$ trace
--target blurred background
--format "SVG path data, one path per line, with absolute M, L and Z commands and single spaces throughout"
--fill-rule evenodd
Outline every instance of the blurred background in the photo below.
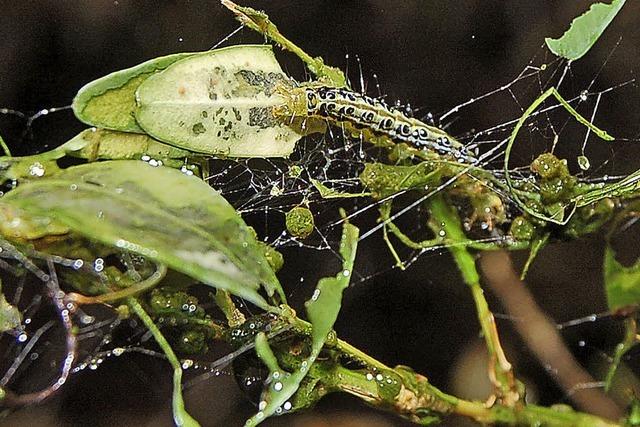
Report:
M 586 11 L 592 2 L 443 0 L 407 1 L 298 1 L 242 1 L 246 5 L 266 10 L 282 32 L 308 52 L 347 71 L 357 88 L 360 75 L 355 57 L 360 57 L 363 78 L 371 95 L 377 95 L 376 82 L 387 100 L 409 102 L 419 117 L 431 111 L 436 117 L 456 105 L 496 89 L 514 80 L 530 62 L 537 66 L 553 59 L 543 46 L 545 36 L 559 37 L 574 17 Z M 31 114 L 46 108 L 68 106 L 79 88 L 90 80 L 154 57 L 177 52 L 207 50 L 239 27 L 231 14 L 216 1 L 0 0 L 0 107 Z M 489 388 L 485 376 L 487 362 L 470 294 L 461 281 L 447 253 L 424 255 L 406 271 L 386 271 L 349 289 L 336 328 L 340 337 L 389 365 L 409 365 L 439 387 L 464 397 L 485 398 Z M 22 409 L 0 420 L 0 426 L 170 425 L 170 371 L 164 362 L 136 354 L 107 361 L 96 371 L 86 371 L 74 376 L 61 393 L 43 406 Z M 526 281 L 537 302 L 557 324 L 606 311 L 601 269 L 604 244 L 601 234 L 574 242 L 553 244 L 540 253 Z M 576 97 L 595 78 L 593 90 L 602 90 L 637 78 L 640 65 L 640 3 L 629 2 L 588 56 L 573 64 L 563 94 Z M 199 383 L 184 392 L 190 413 L 205 426 L 240 426 L 253 410 L 231 376 L 223 375 Z M 67 110 L 34 120 L 30 126 L 17 114 L 0 114 L 0 133 L 16 155 L 38 152 L 61 144 L 86 127 Z M 400 426 L 409 424 L 376 411 L 347 396 L 329 396 L 311 413 L 270 419 L 265 426 Z M 519 376 L 529 384 L 529 399 L 546 405 L 558 402 L 569 403 L 568 396 L 553 383 L 554 367 L 539 364 L 514 330 L 515 318 L 497 318 L 506 351 Z M 622 330 L 618 322 L 605 316 L 560 330 L 568 347 L 583 366 L 599 379 Z M 336 270 L 335 258 L 324 252 L 297 248 L 284 248 L 285 266 L 280 275 L 295 307 L 301 308 L 319 278 Z M 521 116 L 513 97 L 525 108 L 537 95 L 515 88 L 472 105 L 451 118 L 453 134 L 483 129 Z M 640 136 L 640 95 L 637 84 L 630 84 L 602 98 L 595 122 L 615 135 L 637 140 Z M 587 150 L 592 163 L 606 164 L 598 173 L 623 174 L 640 168 L 640 152 L 631 142 L 613 146 L 591 140 Z M 378 233 L 362 243 L 358 257 L 358 271 L 366 276 L 394 263 Z M 620 253 L 629 261 L 640 253 L 634 228 L 620 242 Z M 284 70 L 301 81 L 307 78 L 302 64 L 290 55 L 279 55 Z M 561 154 L 576 157 L 585 132 L 562 134 L 568 148 L 559 148 Z M 261 43 L 261 37 L 242 29 L 225 44 Z M 514 159 L 525 166 L 533 157 L 525 146 Z M 497 313 L 505 313 L 500 300 L 488 291 L 489 302 Z M 519 252 L 512 257 L 520 269 L 527 255 Z M 463 420 L 450 419 L 446 425 L 466 425 Z M 374 216 L 363 220 L 366 227 L 374 224 Z

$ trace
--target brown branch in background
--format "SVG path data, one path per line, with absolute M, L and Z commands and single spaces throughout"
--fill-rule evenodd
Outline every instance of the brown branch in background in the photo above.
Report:
M 489 252 L 482 253 L 481 264 L 488 285 L 501 301 L 508 315 L 520 319 L 513 325 L 524 341 L 543 366 L 553 366 L 555 372 L 554 379 L 559 386 L 566 392 L 577 407 L 610 419 L 618 419 L 623 416 L 621 409 L 607 396 L 599 389 L 580 388 L 579 384 L 591 384 L 595 382 L 591 375 L 580 366 L 566 346 L 555 325 L 539 307 L 523 281 L 521 281 L 514 269 L 508 253 L 504 251 Z

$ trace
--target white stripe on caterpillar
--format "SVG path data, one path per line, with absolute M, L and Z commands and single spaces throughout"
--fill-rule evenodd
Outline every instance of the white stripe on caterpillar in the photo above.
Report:
M 304 88 L 306 104 L 306 115 L 313 117 L 319 117 L 343 123 L 349 123 L 356 129 L 368 129 L 376 135 L 383 135 L 395 142 L 403 142 L 418 148 L 433 151 L 443 155 L 450 156 L 462 163 L 476 163 L 478 159 L 477 148 L 472 151 L 440 129 L 426 124 L 416 119 L 409 117 L 380 100 L 342 88 L 322 86 L 309 86 Z

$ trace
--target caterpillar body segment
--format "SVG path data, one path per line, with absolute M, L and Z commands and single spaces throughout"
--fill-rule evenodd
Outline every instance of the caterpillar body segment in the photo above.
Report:
M 275 116 L 288 117 L 305 117 L 339 123 L 352 135 L 362 134 L 366 140 L 373 141 L 382 137 L 394 143 L 403 142 L 420 149 L 431 151 L 454 159 L 459 162 L 472 164 L 478 161 L 478 151 L 471 150 L 439 128 L 424 123 L 408 116 L 378 99 L 343 88 L 313 85 L 307 85 L 294 88 L 287 88 L 284 94 L 290 101 L 274 110 Z

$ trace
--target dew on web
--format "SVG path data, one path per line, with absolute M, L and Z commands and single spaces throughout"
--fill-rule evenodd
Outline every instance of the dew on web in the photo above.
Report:
M 426 190 L 418 198 L 409 198 L 408 191 L 402 190 L 375 201 L 365 198 L 332 198 L 323 196 L 319 184 L 335 193 L 356 194 L 367 191 L 360 178 L 366 163 L 380 161 L 382 152 L 362 139 L 354 138 L 341 126 L 332 126 L 324 135 L 303 138 L 290 159 L 210 160 L 207 182 L 222 193 L 248 221 L 261 223 L 262 240 L 278 249 L 301 247 L 338 256 L 336 246 L 341 225 L 346 220 L 356 223 L 366 217 L 376 216 L 384 203 L 391 202 L 392 208 L 388 217 L 362 230 L 360 240 L 382 239 L 387 226 L 394 221 L 403 226 L 403 232 L 417 240 L 435 237 L 426 225 L 427 216 L 423 208 L 424 202 L 455 183 L 455 178 Z M 487 93 L 478 94 L 442 113 L 427 112 L 426 108 L 398 102 L 394 105 L 408 116 L 422 117 L 458 136 L 461 142 L 480 149 L 479 165 L 493 173 L 496 179 L 504 179 L 502 163 L 508 138 L 518 120 L 533 100 L 551 86 L 564 89 L 572 83 L 571 65 L 562 61 L 536 57 L 511 81 Z M 77 339 L 80 343 L 92 342 L 88 349 L 82 349 L 72 372 L 97 368 L 108 359 L 130 353 L 138 353 L 164 359 L 165 355 L 147 348 L 152 336 L 134 322 L 112 317 L 101 319 L 95 314 L 76 311 Z M 570 123 L 560 104 L 548 102 L 532 114 L 520 138 L 534 140 L 536 150 L 524 150 L 517 164 L 528 164 L 538 152 L 559 150 L 563 137 L 575 138 Z M 16 366 L 10 366 L 0 384 L 6 386 L 21 365 L 23 370 L 43 354 L 40 350 L 24 349 L 31 344 L 34 348 L 54 324 L 46 323 L 35 330 L 30 323 L 43 304 L 42 296 L 35 295 L 27 305 L 20 299 L 26 286 L 20 285 L 14 293 L 15 303 L 23 306 L 24 328 L 14 339 L 17 343 L 9 354 L 14 354 L 19 344 L 23 346 Z M 576 106 L 582 105 L 584 113 L 592 123 L 597 121 L 601 105 L 610 95 L 626 91 L 633 80 L 617 82 L 598 89 L 597 76 L 578 90 L 568 90 L 567 102 Z M 406 269 L 426 256 L 440 254 L 451 245 L 442 243 L 420 248 L 403 248 L 398 251 L 399 264 L 380 265 L 372 272 L 361 273 L 356 269 L 352 286 L 366 286 L 374 278 L 400 266 Z M 182 359 L 182 369 L 201 372 L 186 386 L 229 372 L 228 367 L 235 359 L 253 348 L 252 342 L 213 362 Z M 511 100 L 512 110 L 497 123 L 487 124 L 481 129 L 465 130 L 464 117 L 469 111 L 485 108 L 501 96 Z M 599 163 L 588 160 L 593 139 L 588 128 L 580 135 L 579 154 L 585 159 L 578 164 L 588 182 L 606 182 L 620 177 L 601 173 L 611 161 L 610 157 Z M 292 233 L 285 226 L 286 214 L 303 205 L 313 216 L 313 226 L 308 234 Z M 482 244 L 503 243 L 509 236 L 485 221 L 464 224 L 479 233 L 473 243 Z M 43 109 L 27 114 L 6 108 L 0 109 L 0 114 L 12 115 L 25 121 L 24 137 L 29 137 L 35 120 L 46 120 L 51 113 L 68 110 L 70 106 Z M 98 275 L 104 271 L 105 262 L 101 257 L 90 262 L 58 258 L 53 261 L 61 267 L 92 270 Z M 50 276 L 10 247 L 2 255 L 17 260 L 44 283 Z M 559 331 L 596 321 L 607 313 L 590 315 L 556 324 Z M 360 57 L 356 55 L 358 89 L 364 94 L 370 85 Z M 138 330 L 123 343 L 113 339 L 113 333 L 123 325 Z M 525 180 L 531 173 L 526 166 L 515 166 L 508 172 Z M 385 99 L 377 75 L 372 73 L 375 98 Z M 602 387 L 601 382 L 577 384 L 571 394 L 583 388 Z M 241 27 L 213 47 L 229 42 Z M 260 382 L 259 376 L 247 376 L 247 383 Z M 154 166 L 161 166 L 157 159 L 142 159 Z M 638 143 L 639 137 L 630 137 L 619 140 Z M 41 168 L 34 163 L 33 176 L 41 174 Z M 337 215 L 339 206 L 347 211 L 344 218 Z M 518 322 L 517 317 L 505 315 L 509 321 Z M 194 173 L 183 165 L 183 173 Z M 442 228 L 436 236 L 446 237 Z M 503 198 L 509 197 L 493 188 Z M 581 339 L 579 347 L 588 345 Z M 554 367 L 548 365 L 548 371 L 553 373 Z

